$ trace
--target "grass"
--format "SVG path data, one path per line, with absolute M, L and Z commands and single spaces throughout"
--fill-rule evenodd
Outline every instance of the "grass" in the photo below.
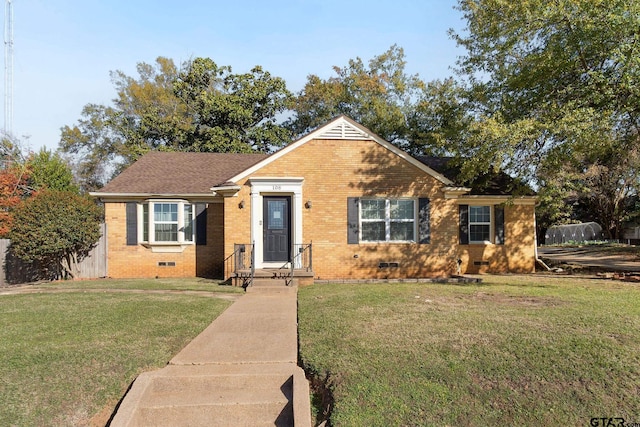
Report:
M 219 293 L 244 293 L 243 289 L 239 287 L 227 286 L 219 285 L 219 281 L 199 278 L 183 279 L 178 280 L 163 278 L 157 279 L 120 279 L 116 280 L 110 279 L 83 280 L 71 281 L 60 281 L 42 284 L 37 285 L 37 289 L 45 289 L 49 290 L 56 289 L 99 290 L 151 290 L 174 291 L 201 291 Z
M 64 282 L 36 287 L 43 292 L 0 296 L 0 425 L 12 426 L 89 425 L 89 420 L 104 408 L 113 409 L 135 377 L 141 372 L 162 367 L 231 303 L 227 300 L 204 297 L 211 292 L 234 292 L 238 289 L 194 280 L 130 281 L 96 280 L 97 281 Z M 195 295 L 188 293 L 153 293 L 111 292 L 110 289 L 197 290 L 209 292 Z M 66 288 L 67 292 L 56 292 L 54 288 Z M 84 292 L 96 289 L 100 292 Z
M 325 383 L 335 401 L 329 420 L 334 426 L 501 425 L 589 425 L 591 417 L 623 417 L 628 422 L 640 422 L 640 287 L 622 282 L 543 276 L 485 276 L 482 284 L 457 285 L 427 284 L 316 285 L 299 290 L 300 353 L 306 369 Z M 324 418 L 318 408 L 318 419 Z

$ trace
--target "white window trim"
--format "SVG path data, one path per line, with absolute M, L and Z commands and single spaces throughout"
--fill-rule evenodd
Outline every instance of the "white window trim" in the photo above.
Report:
M 363 244 L 373 244 L 386 243 L 390 244 L 401 243 L 415 243 L 416 241 L 418 217 L 417 219 L 417 199 L 413 198 L 368 198 L 361 198 L 358 204 L 359 234 L 359 242 Z M 362 200 L 385 200 L 385 219 L 362 219 Z M 413 201 L 413 219 L 391 219 L 391 200 L 398 201 Z M 363 229 L 362 224 L 368 222 L 384 222 L 385 224 L 385 240 L 363 240 Z M 391 240 L 391 222 L 396 223 L 413 223 L 413 240 Z
M 169 252 L 182 251 L 186 247 L 195 244 L 196 231 L 195 210 L 195 205 L 187 200 L 177 199 L 149 199 L 142 203 L 138 204 L 138 240 L 143 245 L 151 248 L 155 252 Z M 178 241 L 155 241 L 154 204 L 165 204 L 167 203 L 178 205 L 178 216 L 177 220 L 178 228 Z M 192 235 L 190 240 L 185 239 L 185 205 L 192 205 L 191 213 L 192 229 Z M 147 232 L 148 240 L 144 240 L 144 226 L 145 222 L 144 213 L 144 205 L 148 205 Z M 162 224 L 168 222 L 158 222 Z
M 494 205 L 477 204 L 479 205 L 469 205 L 468 221 L 469 237 L 469 244 L 483 244 L 485 245 L 494 243 L 495 218 L 494 217 Z M 476 225 L 489 225 L 489 240 L 482 240 L 480 241 L 471 239 L 471 224 Z M 489 207 L 489 222 L 471 222 L 471 207 Z

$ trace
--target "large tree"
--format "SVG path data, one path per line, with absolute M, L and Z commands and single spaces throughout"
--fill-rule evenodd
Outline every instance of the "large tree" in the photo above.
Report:
M 0 169 L 0 238 L 6 238 L 14 223 L 14 211 L 27 197 L 31 195 L 32 191 L 28 184 L 29 178 L 29 171 L 23 164 L 10 164 Z
M 290 133 L 277 120 L 277 116 L 285 111 L 291 96 L 283 79 L 272 76 L 257 65 L 249 73 L 233 74 L 230 66 L 218 66 L 211 59 L 198 58 L 186 65 L 174 85 L 174 92 L 186 107 L 192 124 L 184 138 L 180 140 L 180 149 L 187 151 L 224 152 L 269 152 L 286 144 L 290 139 Z
M 456 154 L 463 165 L 462 171 L 471 176 L 495 168 L 504 169 L 538 184 L 558 179 L 557 175 L 582 177 L 607 167 L 608 173 L 590 181 L 589 186 L 616 193 L 613 198 L 638 191 L 637 175 L 629 181 L 621 168 L 611 168 L 607 159 L 626 156 L 639 148 L 640 97 L 640 2 L 624 0 L 460 0 L 458 6 L 467 22 L 465 32 L 451 34 L 466 51 L 459 61 L 457 70 L 462 78 L 459 84 L 464 90 L 452 97 L 451 106 L 464 105 L 464 131 L 452 137 L 439 138 L 440 149 Z M 639 164 L 631 161 L 627 166 L 637 171 Z M 611 178 L 606 184 L 600 179 L 606 175 Z M 448 135 L 440 128 L 440 135 Z
M 335 76 L 323 80 L 316 75 L 309 75 L 306 84 L 297 96 L 292 106 L 294 117 L 288 121 L 288 125 L 296 136 L 302 135 L 340 114 L 344 114 L 364 125 L 383 138 L 399 146 L 407 147 L 411 134 L 407 121 L 414 109 L 418 94 L 423 90 L 424 84 L 417 75 L 408 75 L 405 70 L 406 62 L 403 48 L 394 45 L 385 52 L 369 60 L 367 66 L 360 57 L 348 61 L 348 65 L 343 67 L 333 66 Z
M 71 168 L 59 154 L 43 148 L 36 153 L 30 153 L 26 161 L 30 172 L 29 181 L 30 187 L 36 190 L 43 189 L 62 191 L 78 192 L 77 186 L 74 182 L 74 178 Z
M 14 216 L 13 211 L 28 197 L 32 194 L 34 189 L 30 185 L 30 179 L 31 171 L 29 166 L 25 161 L 22 147 L 19 141 L 11 136 L 3 135 L 0 139 L 0 238 L 6 238 L 14 222 Z
M 120 71 L 112 72 L 111 77 L 118 94 L 112 105 L 87 104 L 82 111 L 82 117 L 74 127 L 66 126 L 62 129 L 60 150 L 74 157 L 77 176 L 85 189 L 94 189 L 101 186 L 111 176 L 149 150 L 226 152 L 268 152 L 286 143 L 290 137 L 288 130 L 276 122 L 276 117 L 285 111 L 291 95 L 287 89 L 284 81 L 257 67 L 244 74 L 233 74 L 231 67 L 218 65 L 209 58 L 198 58 L 185 62 L 179 69 L 170 59 L 159 57 L 154 64 L 138 63 L 138 78 L 131 77 Z

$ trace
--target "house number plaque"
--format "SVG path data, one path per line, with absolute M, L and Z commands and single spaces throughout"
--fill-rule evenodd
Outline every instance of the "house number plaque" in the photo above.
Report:
M 273 185 L 272 188 L 274 190 L 281 190 L 281 185 Z

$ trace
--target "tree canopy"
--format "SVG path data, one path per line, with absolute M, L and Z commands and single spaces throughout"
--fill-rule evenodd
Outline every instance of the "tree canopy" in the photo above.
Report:
M 30 154 L 27 159 L 27 164 L 30 171 L 29 182 L 31 187 L 36 190 L 46 188 L 52 190 L 62 191 L 79 192 L 75 182 L 71 168 L 59 154 L 43 148 L 39 152 Z
M 599 186 L 599 191 L 620 199 L 639 189 L 637 156 L 632 155 L 640 146 L 638 135 L 640 120 L 640 3 L 623 0 L 524 0 L 517 2 L 506 0 L 459 0 L 458 7 L 468 24 L 465 32 L 450 34 L 465 51 L 458 63 L 458 81 L 449 85 L 447 91 L 431 93 L 423 107 L 427 118 L 439 104 L 446 113 L 464 126 L 456 132 L 451 132 L 453 124 L 437 116 L 444 124 L 435 123 L 434 149 L 456 155 L 466 175 L 473 176 L 493 168 L 507 170 L 546 190 L 555 182 L 579 192 Z M 630 176 L 610 163 L 611 158 L 627 158 L 626 169 L 634 171 Z M 614 204 L 609 205 L 608 217 L 614 217 Z M 604 227 L 617 228 L 608 220 Z M 609 176 L 609 183 L 604 183 L 604 176 Z
M 455 148 L 470 158 L 477 154 L 482 159 L 500 159 L 500 166 L 525 174 L 532 172 L 531 165 L 594 153 L 599 148 L 608 149 L 614 142 L 625 146 L 637 144 L 640 106 L 640 88 L 637 83 L 640 72 L 639 47 L 640 3 L 623 0 L 558 0 L 553 2 L 534 0 L 515 2 L 504 0 L 461 0 L 458 5 L 468 23 L 466 34 L 452 34 L 467 53 L 459 60 L 459 71 L 468 83 L 465 102 L 467 110 L 474 120 L 466 139 Z
M 187 61 L 178 68 L 171 59 L 159 57 L 154 64 L 139 63 L 137 67 L 138 78 L 131 77 L 120 71 L 111 72 L 111 77 L 118 94 L 112 105 L 87 104 L 83 109 L 81 118 L 75 126 L 62 127 L 60 150 L 71 155 L 75 159 L 76 173 L 84 189 L 94 189 L 103 185 L 111 176 L 150 150 L 221 152 L 269 152 L 290 140 L 289 131 L 277 122 L 277 115 L 284 112 L 291 97 L 284 81 L 256 66 L 249 73 L 235 74 L 229 66 L 219 66 L 209 58 L 198 58 Z
M 29 196 L 32 192 L 28 185 L 29 174 L 29 170 L 20 164 L 10 164 L 0 168 L 0 238 L 6 238 L 14 223 L 14 216 L 13 212 L 16 207 L 20 205 L 23 200 Z
M 405 69 L 406 63 L 404 50 L 395 44 L 385 52 L 369 60 L 368 67 L 359 57 L 349 61 L 347 66 L 342 67 L 334 66 L 335 76 L 327 79 L 322 79 L 316 75 L 309 75 L 306 83 L 291 105 L 294 115 L 287 123 L 296 137 L 300 136 L 341 114 L 348 116 L 370 129 L 383 138 L 399 146 L 408 147 L 412 134 L 408 126 L 408 118 L 413 112 L 418 95 L 424 89 L 424 84 L 417 75 L 407 75 Z
M 0 142 L 0 238 L 6 238 L 14 223 L 14 210 L 24 201 L 39 191 L 47 188 L 62 191 L 69 191 L 78 193 L 79 189 L 74 183 L 74 178 L 70 166 L 57 154 L 43 148 L 37 153 L 26 151 L 18 139 L 5 136 Z
M 178 67 L 170 59 L 159 57 L 154 64 L 139 63 L 136 78 L 116 70 L 111 76 L 118 94 L 112 105 L 86 104 L 77 125 L 63 127 L 60 150 L 73 156 L 84 189 L 93 189 L 148 150 L 236 152 L 270 152 L 343 113 L 410 153 L 454 156 L 461 173 L 459 181 L 464 182 L 492 171 L 504 171 L 539 189 L 548 221 L 563 221 L 571 218 L 553 198 L 573 197 L 595 219 L 615 235 L 629 212 L 629 202 L 640 191 L 640 54 L 640 3 L 626 0 L 458 0 L 458 7 L 468 25 L 461 33 L 449 33 L 464 50 L 452 78 L 425 83 L 418 75 L 407 74 L 404 50 L 396 45 L 366 62 L 357 57 L 344 66 L 333 66 L 334 75 L 326 79 L 310 74 L 303 89 L 293 97 L 282 80 L 257 67 L 239 75 L 207 58 L 195 58 Z
M 6 238 L 13 224 L 13 211 L 23 200 L 31 195 L 33 191 L 29 184 L 31 171 L 24 158 L 21 147 L 18 140 L 8 135 L 3 135 L 0 141 L 0 238 Z

